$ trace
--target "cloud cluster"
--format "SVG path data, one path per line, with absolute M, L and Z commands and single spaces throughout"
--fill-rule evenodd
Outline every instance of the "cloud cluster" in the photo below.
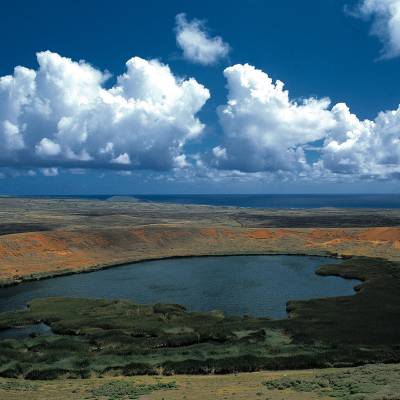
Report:
M 371 34 L 378 37 L 381 40 L 383 47 L 381 54 L 382 58 L 392 58 L 400 55 L 400 0 L 362 0 L 356 9 L 351 12 L 352 15 L 368 19 L 372 18 L 373 22 L 371 30 Z
M 218 109 L 219 118 L 224 134 L 222 144 L 213 148 L 212 153 L 213 165 L 219 169 L 249 172 L 263 172 L 285 174 L 292 177 L 315 177 L 340 176 L 394 178 L 400 175 L 400 109 L 380 113 L 375 120 L 359 120 L 356 115 L 352 114 L 346 104 L 340 103 L 330 107 L 330 99 L 307 98 L 300 103 L 291 100 L 281 81 L 274 82 L 266 73 L 248 64 L 238 64 L 225 69 L 224 74 L 227 80 L 228 96 L 227 103 Z M 311 148 L 319 153 L 318 161 L 307 161 L 307 151 Z
M 4 172 L 16 167 L 28 175 L 34 174 L 36 169 L 46 176 L 57 176 L 59 166 L 78 174 L 85 168 L 113 169 L 128 174 L 131 170 L 146 169 L 157 171 L 175 170 L 175 177 L 197 178 L 213 180 L 259 178 L 331 180 L 369 178 L 380 179 L 400 179 L 400 109 L 382 112 L 373 120 L 360 120 L 344 102 L 331 106 L 329 98 L 308 98 L 296 101 L 292 99 L 281 81 L 274 81 L 264 72 L 248 64 L 233 65 L 224 70 L 228 91 L 227 102 L 217 110 L 222 136 L 219 144 L 206 154 L 185 154 L 184 144 L 201 134 L 205 127 L 196 116 L 210 96 L 209 91 L 194 79 L 180 79 L 174 76 L 169 67 L 155 60 L 149 61 L 136 57 L 127 60 L 125 73 L 117 77 L 114 85 L 106 89 L 105 82 L 111 77 L 83 61 L 76 62 L 52 52 L 37 53 L 38 70 L 16 67 L 13 75 L 0 77 L 0 165 Z
M 109 89 L 104 88 L 104 83 L 110 76 L 82 61 L 76 62 L 52 52 L 37 53 L 38 69 L 34 70 L 18 66 L 12 75 L 0 77 L 0 166 L 29 166 L 44 167 L 47 175 L 55 175 L 54 167 L 83 168 L 93 167 L 119 169 L 148 169 L 161 170 L 185 166 L 185 158 L 182 149 L 187 141 L 201 134 L 204 127 L 196 115 L 210 96 L 209 91 L 194 79 L 182 80 L 174 76 L 168 67 L 155 60 L 148 61 L 135 56 L 126 62 L 126 73 L 117 77 L 116 84 Z
M 388 178 L 400 178 L 400 108 L 393 110 L 379 113 L 375 120 L 359 120 L 356 115 L 352 114 L 346 104 L 340 103 L 332 108 L 331 112 L 335 119 L 335 126 L 325 138 L 322 150 L 322 160 L 325 168 L 337 174 L 359 177 Z
M 239 64 L 224 69 L 224 74 L 227 80 L 228 96 L 227 104 L 219 107 L 218 112 L 219 118 L 224 134 L 224 144 L 213 149 L 216 165 L 220 168 L 236 169 L 247 172 L 289 170 L 298 170 L 304 165 L 305 161 L 302 145 L 322 139 L 331 127 L 335 126 L 331 113 L 327 110 L 330 100 L 310 98 L 298 103 L 290 100 L 288 91 L 284 90 L 284 84 L 280 81 L 275 82 L 265 73 L 248 64 L 243 65 Z
M 209 65 L 217 63 L 221 59 L 226 58 L 230 50 L 229 45 L 223 41 L 220 36 L 210 37 L 203 22 L 196 19 L 189 22 L 184 13 L 176 15 L 176 42 L 183 52 L 184 58 L 194 63 Z

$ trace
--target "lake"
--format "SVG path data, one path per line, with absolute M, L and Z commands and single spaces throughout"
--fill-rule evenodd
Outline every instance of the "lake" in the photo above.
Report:
M 130 299 L 137 303 L 152 304 L 159 302 L 182 304 L 192 311 L 208 311 L 216 309 L 221 310 L 230 315 L 250 314 L 256 316 L 266 316 L 283 319 L 286 315 L 286 304 L 288 300 L 338 296 L 354 294 L 354 287 L 360 282 L 356 280 L 347 280 L 337 277 L 322 277 L 315 274 L 316 268 L 323 264 L 340 262 L 340 260 L 313 256 L 265 255 L 267 256 L 233 256 L 184 258 L 148 261 L 82 274 L 69 275 L 51 279 L 23 283 L 19 285 L 0 289 L 0 312 L 23 308 L 31 299 L 55 296 L 61 296 L 114 299 L 119 298 Z

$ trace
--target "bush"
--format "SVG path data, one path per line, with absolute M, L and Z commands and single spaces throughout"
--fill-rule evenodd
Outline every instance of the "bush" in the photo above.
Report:
M 58 368 L 50 369 L 52 368 L 48 368 L 44 369 L 33 369 L 28 372 L 25 376 L 26 379 L 37 380 L 49 380 L 56 379 L 62 376 L 67 375 L 69 371 L 67 370 L 62 369 Z

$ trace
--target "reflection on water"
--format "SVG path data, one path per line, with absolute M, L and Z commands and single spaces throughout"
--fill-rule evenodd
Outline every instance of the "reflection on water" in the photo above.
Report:
M 339 262 L 339 260 L 308 256 L 227 256 L 225 257 L 204 257 L 161 260 L 138 263 L 85 274 L 71 275 L 47 280 L 23 283 L 17 286 L 0 289 L 0 312 L 23 308 L 32 298 L 56 296 L 103 298 L 122 298 L 131 299 L 136 302 L 149 304 L 158 302 L 179 303 L 194 311 L 207 311 L 215 309 L 223 310 L 227 314 L 236 315 L 251 314 L 255 316 L 269 316 L 275 318 L 282 318 L 286 316 L 286 302 L 291 299 L 303 299 L 354 294 L 353 287 L 359 282 L 335 277 L 323 277 L 315 275 L 315 269 L 322 264 Z

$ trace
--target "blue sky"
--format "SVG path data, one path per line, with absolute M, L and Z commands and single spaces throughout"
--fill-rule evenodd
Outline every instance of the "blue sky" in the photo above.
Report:
M 396 113 L 400 100 L 400 89 L 397 77 L 399 66 L 396 32 L 383 29 L 373 31 L 375 21 L 390 25 L 390 12 L 400 6 L 398 0 L 381 0 L 387 7 L 384 14 L 374 0 L 356 1 L 329 0 L 211 1 L 105 1 L 63 2 L 26 0 L 2 5 L 0 20 L 0 76 L 13 75 L 13 82 L 0 89 L 0 134 L 1 194 L 180 193 L 200 193 L 399 192 L 400 158 L 399 132 Z M 151 117 L 163 119 L 150 126 L 142 121 L 149 111 L 137 111 L 119 125 L 109 121 L 127 107 L 104 111 L 98 100 L 97 88 L 123 91 L 123 99 L 140 99 L 152 105 Z M 153 104 L 165 100 L 141 98 L 138 81 L 143 80 L 148 91 L 159 93 L 158 79 L 165 65 L 169 66 L 169 75 L 179 83 L 161 90 L 178 93 L 167 111 L 164 104 Z M 13 74 L 15 66 L 23 66 L 37 72 L 34 93 L 25 84 L 23 101 L 10 88 L 29 78 Z M 94 70 L 83 72 L 79 82 L 69 79 L 70 63 L 84 60 Z M 135 56 L 141 58 L 132 64 L 132 74 L 121 85 L 117 78 L 126 72 L 125 62 Z M 65 80 L 63 99 L 48 85 L 61 77 Z M 84 114 L 79 103 L 81 89 L 92 105 Z M 199 32 L 204 34 L 209 46 L 192 48 Z M 276 85 L 276 80 L 282 81 L 289 94 L 288 103 Z M 205 54 L 202 60 L 184 54 L 200 50 Z M 177 42 L 179 32 L 187 33 L 188 43 Z M 78 96 L 73 106 L 67 102 L 71 92 Z M 183 25 L 177 25 L 176 16 L 185 12 Z M 36 52 L 43 52 L 40 74 Z M 392 110 L 376 121 L 377 113 Z M 344 102 L 350 111 L 334 106 Z M 93 77 L 94 82 L 89 89 L 84 85 Z M 330 99 L 329 106 L 322 101 L 326 96 Z M 44 103 L 50 111 L 44 116 Z M 54 54 L 71 61 L 60 61 Z M 227 103 L 227 96 L 234 101 L 234 105 Z M 195 83 L 185 84 L 193 76 Z M 309 106 L 310 98 L 318 103 Z M 254 96 L 254 88 L 261 92 Z M 353 122 L 350 112 L 356 116 Z

